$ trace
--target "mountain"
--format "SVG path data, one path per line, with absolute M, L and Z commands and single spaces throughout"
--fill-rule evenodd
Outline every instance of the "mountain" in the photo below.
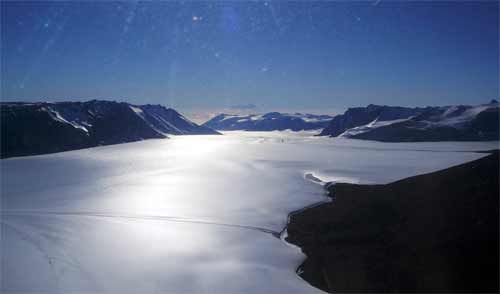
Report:
M 333 201 L 299 211 L 290 216 L 286 240 L 301 247 L 307 258 L 297 271 L 301 277 L 313 285 L 331 293 L 386 293 L 390 292 L 437 293 L 466 292 L 499 293 L 499 152 L 495 152 L 478 160 L 432 173 L 408 178 L 384 185 L 364 185 L 339 183 L 325 186 Z
M 424 108 L 412 108 L 392 106 L 383 106 L 370 104 L 366 107 L 361 107 L 349 108 L 344 114 L 335 116 L 329 124 L 320 134 L 320 136 L 329 136 L 336 137 L 351 129 L 358 127 L 362 128 L 366 128 L 372 123 L 382 124 L 383 123 L 391 123 L 395 121 L 403 120 L 407 119 L 424 111 Z
M 186 118 L 172 108 L 166 108 L 160 105 L 148 105 L 135 106 L 131 106 L 135 112 L 151 125 L 154 129 L 163 134 L 183 135 L 206 134 L 221 134 L 208 127 L 199 125 Z
M 0 103 L 1 119 L 1 158 L 57 152 L 113 144 L 156 138 L 166 138 L 168 134 L 178 135 L 191 134 L 218 134 L 215 130 L 193 123 L 174 110 L 160 105 L 134 105 L 122 102 L 92 100 L 85 102 L 35 103 Z
M 295 131 L 321 129 L 328 125 L 333 117 L 328 115 L 323 115 L 303 114 L 299 113 L 291 114 L 275 112 L 272 112 L 261 115 L 241 115 L 221 114 L 216 116 L 203 124 L 203 126 L 218 130 L 234 130 L 257 131 L 265 131 L 284 130 L 288 129 Z
M 321 132 L 320 136 L 342 137 L 390 142 L 446 141 L 478 141 L 499 140 L 499 103 L 493 99 L 490 103 L 476 106 L 463 105 L 438 107 L 414 108 L 372 105 L 366 107 L 350 108 L 343 114 L 335 117 L 327 127 Z

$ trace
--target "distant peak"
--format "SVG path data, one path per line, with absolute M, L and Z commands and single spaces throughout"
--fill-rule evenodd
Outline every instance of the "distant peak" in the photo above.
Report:
M 375 110 L 385 107 L 387 107 L 385 105 L 369 104 L 366 108 L 368 111 Z

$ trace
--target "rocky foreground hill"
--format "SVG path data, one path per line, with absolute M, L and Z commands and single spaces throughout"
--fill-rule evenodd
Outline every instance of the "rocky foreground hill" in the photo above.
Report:
M 313 285 L 328 292 L 384 292 L 473 292 L 499 292 L 499 153 L 497 151 L 478 160 L 436 172 L 412 177 L 384 185 L 335 184 L 328 187 L 329 194 L 333 201 L 292 214 L 287 228 L 288 236 L 286 240 L 301 247 L 307 258 L 297 271 L 301 277 Z

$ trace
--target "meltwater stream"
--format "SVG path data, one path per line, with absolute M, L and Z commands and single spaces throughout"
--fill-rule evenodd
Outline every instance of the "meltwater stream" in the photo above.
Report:
M 231 132 L 221 136 L 196 136 L 176 137 L 166 140 L 153 140 L 46 155 L 0 160 L 1 182 L 1 292 L 67 293 L 72 292 L 169 293 L 306 293 L 321 292 L 302 281 L 294 272 L 304 257 L 298 248 L 286 244 L 275 237 L 286 225 L 288 213 L 326 199 L 324 189 L 313 180 L 370 183 L 383 183 L 473 160 L 485 155 L 468 151 L 494 149 L 499 143 L 408 143 L 394 144 L 314 137 L 312 133 L 272 132 L 267 133 Z M 309 181 L 303 180 L 306 173 L 311 175 Z

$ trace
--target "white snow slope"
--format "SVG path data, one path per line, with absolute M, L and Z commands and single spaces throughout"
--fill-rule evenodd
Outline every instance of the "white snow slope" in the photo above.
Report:
M 316 137 L 306 132 L 230 132 L 223 136 L 203 136 L 175 137 L 170 140 L 152 140 L 45 155 L 1 160 L 1 293 L 312 293 L 320 291 L 310 286 L 294 273 L 304 257 L 298 248 L 289 245 L 271 234 L 283 230 L 289 212 L 326 199 L 321 186 L 304 178 L 305 173 L 325 181 L 331 180 L 370 183 L 384 183 L 417 174 L 433 171 L 478 158 L 485 154 L 458 151 L 490 149 L 498 147 L 498 142 L 478 143 L 404 143 L 394 144 Z

